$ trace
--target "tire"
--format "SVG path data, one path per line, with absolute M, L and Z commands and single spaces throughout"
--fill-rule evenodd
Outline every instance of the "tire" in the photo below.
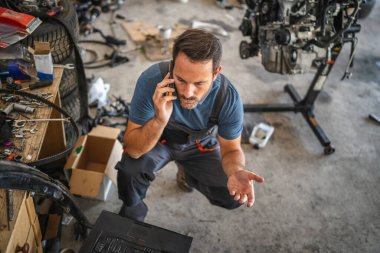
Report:
M 75 67 L 74 69 L 64 69 L 60 84 L 59 91 L 60 89 L 60 95 L 61 99 L 63 99 L 71 94 L 78 86 L 78 84 L 77 71 Z M 67 63 L 75 64 L 75 56 L 76 55 L 72 54 L 67 59 L 60 63 L 63 64 L 69 64 Z
M 54 63 L 60 63 L 66 59 L 70 56 L 73 50 L 73 46 L 70 40 L 69 35 L 61 24 L 56 21 L 51 20 L 44 22 L 30 35 L 20 42 L 23 46 L 30 47 L 28 46 L 34 47 L 34 41 L 50 42 L 50 47 L 52 51 L 52 57 Z M 68 0 L 61 0 L 60 4 L 63 8 L 63 10 L 55 16 L 57 18 L 65 22 L 70 27 L 73 29 L 73 34 L 75 43 L 77 42 L 79 35 L 79 26 L 76 11 L 72 3 Z
M 369 16 L 371 12 L 374 7 L 376 0 L 366 0 L 365 2 L 360 5 L 360 9 L 358 13 L 358 17 L 359 19 L 363 19 Z
M 77 87 L 70 95 L 62 99 L 61 100 L 62 107 L 74 120 L 75 121 L 79 120 L 80 116 L 80 100 L 79 91 Z
M 73 119 L 76 123 L 80 118 L 80 100 L 79 91 L 77 87 L 70 95 L 65 98 L 64 97 L 61 101 L 62 107 Z M 73 146 L 77 140 L 75 134 L 73 127 L 70 123 L 66 122 L 64 124 L 67 147 Z M 79 134 L 81 131 L 81 129 L 79 129 Z

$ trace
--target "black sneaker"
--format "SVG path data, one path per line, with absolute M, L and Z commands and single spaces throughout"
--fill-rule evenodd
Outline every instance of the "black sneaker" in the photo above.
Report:
M 183 166 L 178 163 L 176 163 L 178 168 L 177 175 L 176 174 L 177 184 L 178 186 L 182 191 L 187 192 L 191 192 L 193 191 L 193 187 L 192 187 L 188 184 L 186 180 L 186 175 Z
M 148 208 L 146 204 L 142 201 L 140 203 L 135 206 L 129 207 L 124 202 L 119 212 L 119 215 L 125 217 L 126 217 L 137 220 L 138 221 L 144 222 L 144 220 L 147 214 L 148 210 Z

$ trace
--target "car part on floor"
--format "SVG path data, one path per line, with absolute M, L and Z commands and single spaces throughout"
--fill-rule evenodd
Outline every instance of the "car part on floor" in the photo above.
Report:
M 106 13 L 110 11 L 114 11 L 119 10 L 121 6 L 124 2 L 124 0 L 83 0 L 79 1 L 76 1 L 75 6 L 78 16 L 79 23 L 80 27 L 80 33 L 86 36 L 92 33 L 94 28 L 94 24 L 96 20 L 102 13 Z

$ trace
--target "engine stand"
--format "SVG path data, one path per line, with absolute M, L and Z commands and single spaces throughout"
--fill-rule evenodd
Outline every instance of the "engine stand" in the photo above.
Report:
M 334 153 L 335 149 L 316 119 L 313 111 L 314 103 L 322 89 L 329 74 L 339 54 L 341 47 L 337 47 L 332 49 L 331 57 L 328 61 L 324 60 L 319 66 L 317 72 L 314 77 L 304 98 L 302 98 L 291 84 L 285 85 L 284 89 L 290 96 L 294 102 L 293 104 L 244 104 L 244 112 L 290 112 L 301 113 L 324 148 L 324 154 L 327 155 Z

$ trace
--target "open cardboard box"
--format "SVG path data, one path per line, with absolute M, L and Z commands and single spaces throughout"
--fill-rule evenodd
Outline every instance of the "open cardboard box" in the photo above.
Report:
M 71 193 L 85 197 L 98 199 L 105 201 L 111 187 L 112 183 L 117 184 L 117 173 L 114 168 L 116 164 L 121 158 L 123 152 L 121 143 L 117 139 L 121 129 L 102 126 L 97 126 L 88 134 L 79 138 L 65 165 L 65 174 L 69 181 Z

